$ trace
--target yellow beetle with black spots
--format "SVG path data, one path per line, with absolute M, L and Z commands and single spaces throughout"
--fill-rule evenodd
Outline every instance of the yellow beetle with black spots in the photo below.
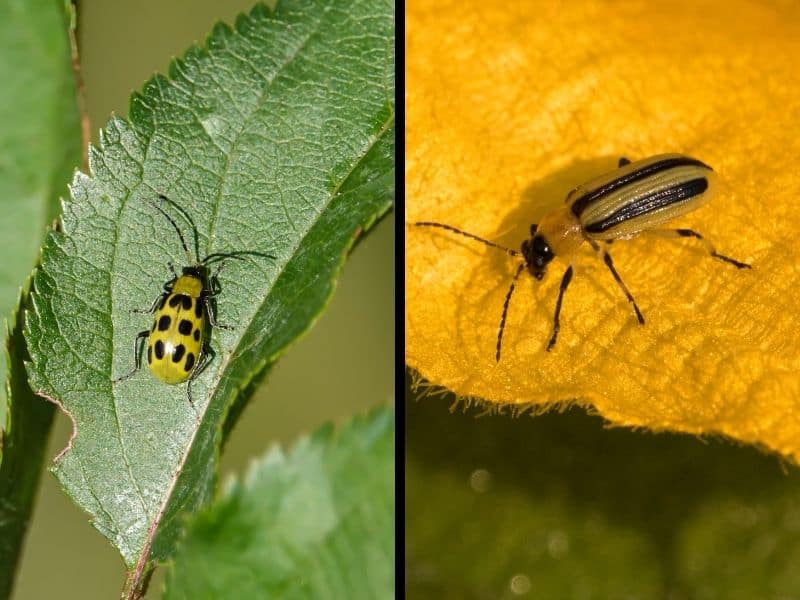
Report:
M 169 384 L 177 384 L 187 380 L 197 367 L 203 367 L 199 360 L 209 355 L 203 351 L 203 345 L 206 316 L 210 311 L 206 303 L 208 296 L 204 295 L 203 274 L 197 267 L 186 267 L 178 278 L 172 283 L 171 288 L 162 298 L 156 313 L 152 329 L 148 333 L 147 360 L 151 370 L 158 379 Z
M 139 332 L 134 340 L 134 369 L 129 373 L 114 380 L 115 384 L 130 378 L 141 368 L 142 340 L 147 339 L 147 363 L 156 379 L 171 385 L 189 382 L 187 389 L 190 403 L 194 406 L 191 393 L 191 383 L 202 371 L 214 353 L 208 344 L 206 323 L 213 327 L 232 329 L 216 322 L 210 300 L 217 295 L 218 277 L 226 258 L 239 259 L 245 255 L 273 257 L 259 252 L 243 251 L 227 253 L 213 253 L 200 260 L 192 261 L 191 254 L 182 233 L 173 218 L 158 204 L 152 203 L 153 207 L 168 220 L 177 233 L 190 264 L 182 268 L 180 276 L 176 273 L 173 264 L 169 264 L 174 276 L 164 286 L 161 294 L 147 311 L 133 311 L 139 313 L 155 313 L 152 329 Z M 209 265 L 217 261 L 219 265 L 212 275 L 209 270 Z M 159 195 L 159 200 L 178 206 L 165 196 Z M 189 221 L 188 215 L 179 209 Z

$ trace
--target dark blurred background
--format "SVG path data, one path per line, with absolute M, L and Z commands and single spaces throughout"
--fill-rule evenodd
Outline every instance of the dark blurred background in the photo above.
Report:
M 348 261 L 329 306 L 315 326 L 272 369 L 234 429 L 222 459 L 222 479 L 243 472 L 252 457 L 260 455 L 273 443 L 290 444 L 302 433 L 309 432 L 328 421 L 339 422 L 370 407 L 393 401 L 394 326 L 393 217 L 390 213 L 359 243 Z M 88 108 L 94 142 L 111 113 L 127 117 L 129 95 L 156 72 L 167 73 L 170 58 L 182 55 L 192 42 L 203 42 L 217 20 L 232 24 L 237 14 L 251 10 L 253 1 L 176 0 L 154 1 L 95 0 L 79 2 L 79 33 Z M 125 567 L 115 548 L 89 524 L 89 516 L 77 508 L 61 490 L 54 476 L 45 472 L 17 579 L 14 599 L 25 600 L 51 598 L 91 600 L 117 598 L 124 582 Z M 48 453 L 51 458 L 66 445 L 70 430 L 67 417 L 58 416 Z M 163 572 L 154 578 L 147 597 L 159 598 Z
M 409 375 L 406 406 L 406 521 L 405 530 L 407 598 L 415 600 L 573 600 L 798 600 L 800 590 L 800 470 L 770 454 L 714 436 L 705 437 L 610 428 L 602 418 L 576 407 L 534 416 L 457 401 L 452 394 L 428 394 L 411 388 Z

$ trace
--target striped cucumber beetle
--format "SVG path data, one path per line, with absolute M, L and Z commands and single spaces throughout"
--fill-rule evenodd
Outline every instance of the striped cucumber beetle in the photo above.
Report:
M 543 278 L 551 261 L 557 256 L 566 261 L 568 266 L 562 278 L 555 308 L 553 331 L 545 350 L 550 351 L 556 343 L 560 327 L 560 315 L 563 298 L 573 276 L 572 257 L 584 241 L 588 242 L 605 264 L 632 307 L 639 323 L 644 325 L 644 318 L 632 295 L 618 273 L 605 246 L 617 239 L 629 239 L 645 231 L 664 236 L 692 238 L 703 244 L 710 256 L 741 269 L 750 265 L 721 254 L 699 233 L 690 229 L 657 229 L 663 224 L 698 208 L 710 200 L 716 190 L 716 175 L 711 167 L 696 159 L 679 154 L 664 154 L 634 162 L 624 158 L 619 160 L 618 169 L 599 176 L 575 188 L 567 195 L 564 206 L 545 215 L 540 223 L 531 225 L 529 239 L 523 240 L 519 252 L 447 224 L 427 221 L 415 222 L 415 226 L 441 228 L 498 249 L 522 260 L 515 272 L 505 298 L 496 342 L 496 361 L 500 361 L 503 335 L 510 301 L 519 277 L 525 269 L 538 281 Z
M 188 381 L 187 392 L 190 404 L 194 406 L 191 391 L 191 382 L 198 377 L 214 354 L 209 344 L 207 326 L 229 330 L 233 328 L 216 322 L 212 301 L 218 294 L 218 277 L 227 259 L 241 259 L 245 256 L 275 257 L 260 252 L 242 251 L 209 254 L 201 260 L 198 251 L 197 230 L 189 215 L 175 203 L 163 195 L 159 195 L 159 201 L 172 205 L 190 224 L 194 234 L 196 261 L 192 256 L 183 234 L 174 219 L 157 203 L 151 202 L 152 207 L 169 222 L 177 234 L 187 258 L 187 266 L 183 267 L 180 274 L 176 272 L 173 263 L 168 263 L 174 277 L 165 283 L 162 292 L 147 310 L 134 310 L 139 314 L 155 314 L 151 329 L 139 332 L 134 341 L 134 367 L 132 371 L 114 380 L 114 384 L 129 379 L 141 368 L 142 342 L 147 339 L 147 363 L 154 377 L 160 381 L 172 385 Z M 219 263 L 212 274 L 208 265 Z

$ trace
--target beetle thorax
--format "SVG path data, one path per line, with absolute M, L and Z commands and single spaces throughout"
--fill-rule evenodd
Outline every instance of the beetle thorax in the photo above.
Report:
M 201 279 L 193 275 L 187 275 L 185 274 L 178 277 L 175 281 L 171 290 L 173 294 L 184 294 L 195 298 L 200 297 L 203 290 L 203 283 Z
M 566 206 L 555 210 L 544 216 L 538 225 L 537 234 L 542 236 L 546 240 L 554 255 L 564 258 L 568 258 L 577 250 L 584 240 L 579 221 Z
M 576 217 L 566 207 L 552 212 L 546 215 L 538 226 L 534 225 L 531 229 L 531 238 L 524 241 L 521 247 L 521 252 L 525 260 L 528 271 L 537 279 L 541 280 L 546 272 L 547 266 L 556 256 L 567 258 L 578 248 L 584 239 L 580 225 Z

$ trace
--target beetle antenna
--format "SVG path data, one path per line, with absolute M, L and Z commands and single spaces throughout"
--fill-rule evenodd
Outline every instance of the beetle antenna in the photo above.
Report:
M 190 227 L 193 233 L 195 257 L 198 262 L 199 260 L 200 253 L 199 250 L 199 244 L 198 231 L 194 221 L 188 212 L 182 207 L 174 201 L 167 197 L 163 194 L 159 194 L 159 199 L 163 202 L 170 204 L 173 208 L 179 212 Z
M 441 228 L 480 242 L 491 247 L 499 249 L 511 256 L 521 256 L 521 253 L 517 251 L 498 244 L 446 224 L 435 222 L 417 222 L 413 225 L 420 227 L 424 226 Z
M 516 282 L 526 265 L 523 263 L 519 265 L 513 278 L 506 296 L 499 328 L 496 349 L 496 362 L 500 362 L 502 339 L 510 300 L 516 285 Z
M 152 202 L 153 207 L 157 210 L 171 223 L 178 235 L 187 257 L 187 265 L 196 262 L 192 258 L 184 237 L 176 223 L 170 215 L 156 203 Z M 159 193 L 159 199 L 171 202 L 167 197 Z
M 199 264 L 207 265 L 227 259 L 244 260 L 244 256 L 256 256 L 264 258 L 275 259 L 275 256 L 260 252 L 254 251 L 237 251 L 225 253 L 224 252 L 208 254 Z

